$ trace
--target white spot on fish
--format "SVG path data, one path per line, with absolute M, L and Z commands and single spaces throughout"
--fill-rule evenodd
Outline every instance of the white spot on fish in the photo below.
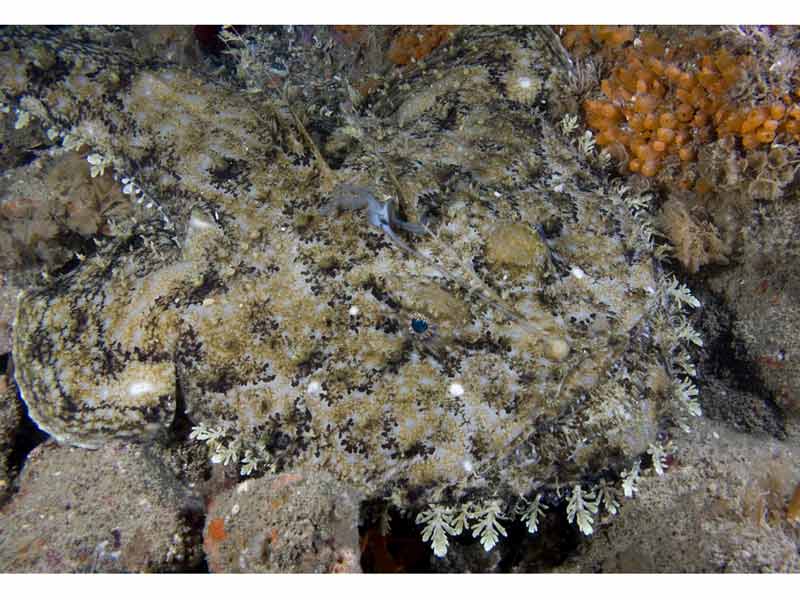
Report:
M 455 382 L 450 385 L 448 390 L 450 394 L 454 397 L 460 397 L 464 395 L 464 388 L 459 382 Z
M 148 381 L 138 381 L 130 384 L 128 388 L 128 393 L 132 396 L 137 396 L 155 391 L 155 387 L 152 382 Z

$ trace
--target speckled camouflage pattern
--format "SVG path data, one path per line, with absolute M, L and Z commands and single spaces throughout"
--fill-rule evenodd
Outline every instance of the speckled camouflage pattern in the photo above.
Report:
M 663 382 L 677 346 L 675 308 L 667 302 L 643 211 L 634 210 L 596 162 L 546 116 L 549 97 L 559 92 L 552 59 L 533 29 L 514 29 L 499 37 L 490 29 L 465 29 L 425 65 L 414 66 L 353 108 L 344 84 L 324 76 L 322 67 L 298 89 L 247 94 L 210 75 L 103 53 L 86 41 L 69 53 L 51 47 L 44 37 L 3 36 L 0 61 L 23 67 L 8 102 L 25 108 L 45 126 L 57 126 L 84 141 L 145 192 L 155 220 L 129 224 L 131 233 L 105 245 L 70 272 L 22 298 L 14 332 L 17 381 L 34 420 L 61 441 L 93 447 L 117 437 L 148 439 L 165 435 L 179 401 L 192 421 L 221 431 L 239 459 L 248 451 L 273 470 L 300 465 L 318 467 L 371 496 L 391 497 L 400 505 L 501 493 L 509 498 L 539 487 L 592 479 L 602 472 L 621 470 L 655 441 L 662 419 L 678 409 Z M 370 189 L 378 200 L 395 199 L 403 221 L 425 224 L 431 235 L 398 234 L 421 255 L 409 255 L 357 210 L 333 215 L 325 211 L 341 183 Z M 320 165 L 295 116 L 330 160 L 330 168 Z M 34 66 L 37 53 L 56 57 L 48 70 Z M 410 327 L 413 318 L 423 318 L 431 327 L 421 334 Z

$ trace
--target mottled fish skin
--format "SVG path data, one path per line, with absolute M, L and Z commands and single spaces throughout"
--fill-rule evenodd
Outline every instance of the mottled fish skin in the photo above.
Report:
M 658 378 L 676 320 L 653 295 L 659 287 L 651 246 L 636 233 L 644 229 L 601 173 L 594 171 L 538 108 L 510 100 L 508 91 L 518 73 L 547 83 L 553 74 L 547 49 L 531 30 L 470 28 L 451 41 L 445 70 L 414 69 L 375 98 L 363 127 L 381 154 L 356 145 L 332 172 L 337 181 L 355 182 L 320 211 L 331 191 L 277 89 L 253 95 L 216 83 L 210 75 L 82 48 L 81 40 L 64 44 L 57 70 L 40 77 L 41 52 L 61 52 L 46 36 L 0 33 L 0 41 L 14 50 L 0 59 L 25 62 L 15 94 L 36 96 L 45 125 L 71 132 L 135 181 L 166 217 L 151 225 L 131 224 L 132 235 L 114 241 L 44 289 L 29 291 L 21 301 L 14 332 L 14 359 L 22 395 L 36 423 L 62 442 L 96 447 L 114 438 L 149 440 L 167 435 L 179 395 L 191 422 L 214 430 L 233 461 L 255 456 L 259 470 L 305 466 L 326 471 L 372 498 L 387 498 L 402 507 L 493 496 L 512 502 L 521 495 L 587 480 L 630 463 L 656 440 L 663 417 L 678 409 L 643 382 Z M 334 93 L 316 54 L 296 62 L 309 95 Z M 395 180 L 403 186 L 404 210 L 412 222 L 425 218 L 426 228 L 398 220 L 391 205 L 376 199 L 396 195 Z M 536 228 L 541 222 L 558 225 L 544 242 Z M 346 125 L 336 114 L 322 125 L 335 132 Z M 550 249 L 571 269 L 552 269 Z
M 92 258 L 85 266 L 58 280 L 52 286 L 25 293 L 20 300 L 16 320 L 24 334 L 15 336 L 16 380 L 31 417 L 37 425 L 60 442 L 95 449 L 112 437 L 144 441 L 160 436 L 173 420 L 176 406 L 176 376 L 172 353 L 177 336 L 174 326 L 174 312 L 168 308 L 169 294 L 155 294 L 146 287 L 164 273 L 156 267 L 164 261 L 144 256 L 159 251 L 163 258 L 176 255 L 175 247 L 166 236 L 158 237 L 149 232 L 152 245 L 145 247 L 135 240 L 123 240 L 114 251 Z M 126 336 L 140 339 L 143 343 L 125 343 Z
M 380 211 L 379 202 L 371 191 L 364 187 L 346 184 L 343 184 L 336 187 L 329 203 L 320 210 L 320 214 L 325 216 L 330 215 L 340 210 L 360 210 L 369 207 L 370 215 L 376 211 Z

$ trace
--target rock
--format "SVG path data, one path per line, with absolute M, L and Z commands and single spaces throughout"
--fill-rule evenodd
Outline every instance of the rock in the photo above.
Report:
M 22 407 L 17 399 L 15 386 L 8 379 L 7 375 L 0 375 L 0 505 L 4 502 L 11 493 L 12 485 L 11 457 L 22 414 Z
M 763 212 L 763 218 L 751 219 L 744 228 L 741 256 L 734 267 L 710 276 L 708 282 L 710 288 L 722 297 L 734 316 L 732 334 L 746 349 L 743 358 L 750 364 L 754 373 L 772 395 L 775 403 L 785 416 L 787 428 L 800 436 L 800 341 L 796 333 L 800 328 L 800 312 L 797 307 L 800 296 L 800 265 L 798 261 L 797 228 L 800 223 L 799 192 L 795 187 L 784 201 L 766 206 Z
M 703 419 L 697 422 L 695 430 L 676 439 L 675 461 L 662 477 L 649 476 L 640 480 L 635 500 L 624 500 L 619 515 L 611 518 L 606 528 L 584 542 L 578 552 L 560 568 L 560 572 L 668 573 L 683 572 L 710 573 L 798 572 L 800 568 L 797 545 L 800 540 L 800 530 L 786 520 L 786 507 L 800 478 L 800 451 L 797 447 L 764 436 L 756 437 L 733 432 L 721 424 Z
M 6 275 L 0 272 L 0 355 L 6 354 L 11 352 L 12 342 L 12 327 L 17 305 L 17 296 L 19 289 L 11 285 Z
M 217 573 L 361 573 L 358 528 L 358 502 L 354 493 L 323 473 L 288 472 L 280 475 L 271 475 L 245 481 L 233 489 L 219 495 L 210 504 L 204 531 L 204 546 L 210 571 Z
M 149 458 L 147 448 L 115 442 L 97 451 L 63 447 L 48 441 L 32 451 L 20 476 L 19 490 L 0 511 L 0 570 L 7 572 L 113 573 L 126 572 L 170 572 L 196 569 L 202 559 L 198 527 L 202 519 L 202 504 L 199 498 L 180 485 L 166 469 Z

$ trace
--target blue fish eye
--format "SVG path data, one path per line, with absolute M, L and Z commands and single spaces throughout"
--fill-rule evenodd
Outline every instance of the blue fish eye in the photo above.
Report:
M 427 322 L 423 319 L 417 318 L 412 318 L 411 323 L 411 327 L 414 332 L 420 334 L 424 333 L 428 330 L 429 326 Z

